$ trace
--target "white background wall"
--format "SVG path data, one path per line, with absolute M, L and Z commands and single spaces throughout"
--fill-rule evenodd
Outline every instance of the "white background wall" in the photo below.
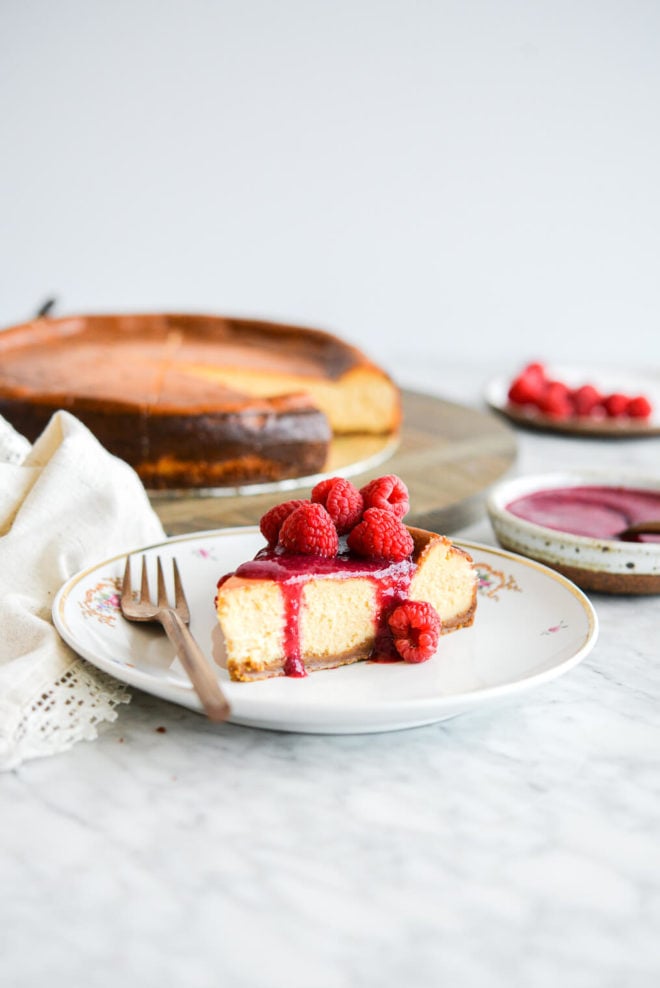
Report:
M 149 309 L 203 310 L 273 317 L 332 328 L 381 357 L 394 370 L 412 343 L 423 354 L 453 359 L 579 359 L 660 366 L 660 3 L 655 0 L 436 0 L 305 0 L 181 0 L 0 0 L 0 325 L 24 319 L 50 294 L 58 295 L 61 311 Z

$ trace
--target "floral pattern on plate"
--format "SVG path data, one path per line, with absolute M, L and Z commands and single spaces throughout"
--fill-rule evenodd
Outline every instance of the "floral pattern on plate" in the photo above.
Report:
M 500 591 L 512 591 L 521 593 L 522 589 L 518 584 L 514 576 L 497 569 L 482 560 L 481 562 L 475 562 L 475 568 L 477 572 L 478 581 L 477 588 L 479 594 L 487 597 L 495 601 L 499 601 L 499 596 Z
M 84 618 L 92 618 L 108 626 L 114 626 L 120 613 L 120 599 L 122 580 L 118 577 L 111 576 L 102 578 L 94 585 L 86 589 L 83 599 L 79 601 L 79 606 Z

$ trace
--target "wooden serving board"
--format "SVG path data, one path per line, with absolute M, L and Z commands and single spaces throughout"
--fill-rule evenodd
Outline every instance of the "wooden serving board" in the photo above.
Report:
M 445 533 L 449 533 L 477 519 L 483 510 L 484 493 L 512 466 L 516 456 L 516 439 L 512 430 L 493 415 L 427 395 L 403 391 L 403 427 L 399 446 L 387 460 L 362 473 L 351 474 L 351 480 L 359 487 L 374 477 L 389 473 L 397 473 L 409 487 L 412 511 L 405 521 L 409 524 Z M 257 524 L 261 516 L 273 505 L 289 498 L 309 496 L 310 488 L 302 486 L 292 490 L 218 497 L 194 495 L 168 498 L 153 494 L 151 501 L 169 535 L 226 527 Z

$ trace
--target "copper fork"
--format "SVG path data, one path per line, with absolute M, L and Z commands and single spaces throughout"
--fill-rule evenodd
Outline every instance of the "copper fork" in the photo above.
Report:
M 230 712 L 229 704 L 222 692 L 212 668 L 189 630 L 190 613 L 184 593 L 176 560 L 172 560 L 173 568 L 175 599 L 174 608 L 169 603 L 160 557 L 157 558 L 157 602 L 153 603 L 150 596 L 146 559 L 142 557 L 141 585 L 139 593 L 133 592 L 131 582 L 131 558 L 127 555 L 120 601 L 121 611 L 126 620 L 141 622 L 159 622 L 163 627 L 186 671 L 209 719 L 215 722 L 226 721 Z

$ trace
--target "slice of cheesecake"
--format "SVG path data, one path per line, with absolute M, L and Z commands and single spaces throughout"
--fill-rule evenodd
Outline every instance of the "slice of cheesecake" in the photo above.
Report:
M 441 535 L 408 527 L 414 546 L 411 556 L 398 561 L 357 557 L 344 546 L 333 558 L 284 552 L 278 547 L 261 550 L 256 557 L 219 582 L 216 600 L 217 616 L 224 636 L 228 671 L 233 680 L 249 681 L 283 675 L 300 676 L 309 671 L 328 669 L 370 658 L 393 658 L 393 651 L 388 634 L 387 617 L 398 604 L 407 600 L 428 602 L 439 615 L 442 634 L 472 625 L 476 607 L 476 576 L 470 555 Z

